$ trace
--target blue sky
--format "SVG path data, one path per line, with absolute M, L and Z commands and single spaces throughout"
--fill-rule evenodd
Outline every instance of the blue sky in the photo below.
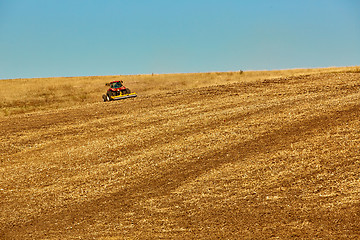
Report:
M 360 65 L 360 1 L 356 0 L 128 0 L 0 0 L 0 79 L 69 76 L 119 75 L 126 74 L 174 73 L 198 72 L 279 69 Z

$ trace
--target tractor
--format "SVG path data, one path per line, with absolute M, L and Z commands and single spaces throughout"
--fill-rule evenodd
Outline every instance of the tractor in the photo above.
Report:
M 108 88 L 107 93 L 102 96 L 104 102 L 109 101 L 124 99 L 129 98 L 137 97 L 136 93 L 135 92 L 131 92 L 129 88 L 127 88 L 123 85 L 123 81 L 113 81 L 111 82 L 106 84 L 106 86 L 109 86 L 109 90 Z

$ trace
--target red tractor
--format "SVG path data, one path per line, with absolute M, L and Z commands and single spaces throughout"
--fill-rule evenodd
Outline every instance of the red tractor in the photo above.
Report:
M 104 93 L 103 97 L 102 95 L 104 102 L 109 101 L 123 99 L 128 98 L 137 97 L 136 93 L 134 92 L 132 93 L 129 89 L 122 85 L 123 81 L 113 81 L 111 82 L 106 84 L 106 86 L 110 86 L 108 90 L 107 91 L 106 96 Z

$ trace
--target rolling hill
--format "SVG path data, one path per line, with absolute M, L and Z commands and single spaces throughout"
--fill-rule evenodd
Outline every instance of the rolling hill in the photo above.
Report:
M 7 80 L 1 84 L 33 84 L 27 101 L 11 93 L 3 93 L 2 109 L 4 114 L 0 118 L 0 239 L 297 239 L 358 239 L 360 235 L 360 76 L 358 69 L 311 70 L 255 73 L 207 73 L 170 75 L 79 78 L 36 80 Z M 106 103 L 100 102 L 104 81 L 124 77 L 126 85 L 139 94 L 138 98 Z M 81 97 L 77 89 L 85 82 L 90 95 Z

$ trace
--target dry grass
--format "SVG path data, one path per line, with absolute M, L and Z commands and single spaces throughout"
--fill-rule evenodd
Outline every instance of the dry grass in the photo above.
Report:
M 46 110 L 78 105 L 82 105 L 86 102 L 91 103 L 97 102 L 102 100 L 101 96 L 106 92 L 105 83 L 115 80 L 124 80 L 127 87 L 143 96 L 145 95 L 174 90 L 188 89 L 207 86 L 239 82 L 247 82 L 282 77 L 331 72 L 359 71 L 359 67 L 343 67 L 339 68 L 300 69 L 265 71 L 225 72 L 195 73 L 185 74 L 126 75 L 108 76 L 54 78 L 26 79 L 0 80 L 0 116 L 7 116 L 20 113 L 26 113 L 41 110 Z
M 0 159 L 0 239 L 301 239 L 356 239 L 360 237 L 359 163 L 360 141 L 360 74 L 356 68 L 344 69 L 295 70 L 264 72 L 176 74 L 149 76 L 127 76 L 126 83 L 140 94 L 138 98 L 108 103 L 96 102 L 90 103 L 72 102 L 76 106 L 39 109 L 30 114 L 14 114 L 0 118 L 0 145 L 2 152 Z M 102 87 L 104 78 L 95 78 Z M 161 81 L 161 86 L 148 87 Z

